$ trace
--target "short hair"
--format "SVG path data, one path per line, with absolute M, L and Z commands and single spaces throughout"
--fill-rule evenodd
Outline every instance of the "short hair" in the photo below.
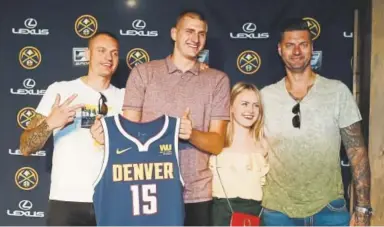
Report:
M 186 16 L 190 16 L 194 18 L 198 19 L 205 22 L 206 23 L 207 23 L 206 19 L 203 13 L 200 12 L 196 10 L 185 10 L 181 12 L 178 16 L 176 20 L 175 28 L 177 25 L 180 21 L 180 20 Z
M 283 38 L 285 32 L 292 31 L 308 31 L 309 35 L 310 33 L 311 42 L 313 37 L 313 36 L 309 28 L 308 23 L 304 20 L 300 18 L 292 18 L 287 20 L 281 25 L 280 32 L 279 42 L 281 42 Z
M 89 47 L 92 41 L 99 36 L 104 35 L 109 37 L 113 39 L 118 43 L 119 43 L 119 41 L 117 37 L 117 35 L 116 37 L 113 33 L 105 31 L 99 31 L 95 33 L 92 37 L 88 39 L 88 47 Z

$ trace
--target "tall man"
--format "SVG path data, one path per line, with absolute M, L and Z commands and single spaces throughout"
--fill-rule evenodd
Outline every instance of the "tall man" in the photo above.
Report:
M 96 225 L 92 201 L 93 191 L 93 184 L 101 168 L 103 153 L 93 139 L 90 133 L 90 128 L 94 121 L 97 114 L 110 115 L 121 112 L 124 89 L 118 89 L 109 83 L 117 67 L 119 46 L 118 41 L 111 33 L 99 32 L 89 39 L 89 47 L 87 54 L 89 61 L 88 75 L 69 81 L 55 82 L 49 86 L 36 110 L 36 115 L 30 123 L 27 129 L 21 134 L 20 149 L 24 155 L 28 155 L 41 149 L 52 134 L 54 138 L 54 145 L 50 192 L 49 196 L 48 225 Z
M 164 114 L 178 117 L 182 117 L 179 138 L 185 141 L 181 151 L 181 171 L 185 184 L 184 199 L 186 211 L 185 225 L 209 225 L 211 220 L 212 184 L 212 175 L 209 169 L 208 164 L 210 154 L 219 154 L 224 146 L 224 139 L 226 126 L 229 119 L 229 102 L 230 84 L 228 76 L 224 73 L 214 69 L 200 70 L 200 64 L 197 59 L 199 53 L 205 46 L 207 34 L 207 22 L 201 14 L 193 11 L 187 11 L 180 14 L 177 19 L 176 26 L 171 29 L 171 37 L 174 42 L 174 49 L 172 54 L 164 59 L 138 65 L 132 70 L 127 82 L 123 109 L 125 117 L 131 121 L 140 122 L 150 121 Z M 96 124 L 92 130 L 94 138 L 102 144 L 104 140 L 102 126 Z
M 367 150 L 364 144 L 360 126 L 361 116 L 358 108 L 350 91 L 346 85 L 339 81 L 325 78 L 313 72 L 310 63 L 313 47 L 311 35 L 306 22 L 300 19 L 296 19 L 288 22 L 281 32 L 281 37 L 278 47 L 278 51 L 285 65 L 286 76 L 278 82 L 262 89 L 262 94 L 265 110 L 266 135 L 271 145 L 271 151 L 269 155 L 270 169 L 267 179 L 263 201 L 264 210 L 263 215 L 263 220 L 266 225 L 316 225 L 349 225 L 350 218 L 343 195 L 343 189 L 339 157 L 341 140 L 344 144 L 352 169 L 353 179 L 356 187 L 357 201 L 350 224 L 363 225 L 369 225 L 371 211 L 370 204 L 370 174 Z

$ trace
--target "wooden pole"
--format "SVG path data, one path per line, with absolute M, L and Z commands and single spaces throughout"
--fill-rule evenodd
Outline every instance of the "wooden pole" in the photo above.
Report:
M 374 214 L 372 218 L 372 225 L 384 225 L 384 143 L 384 0 L 372 0 L 372 9 L 371 60 L 371 72 L 370 95 L 370 101 L 369 148 L 368 146 L 371 169 L 371 203 L 374 210 Z
M 353 36 L 354 40 L 353 45 L 353 56 L 352 60 L 353 80 L 353 94 L 356 101 L 359 106 L 360 85 L 359 87 L 360 76 L 360 72 L 358 62 L 360 62 L 359 60 L 360 44 L 359 42 L 360 36 L 358 28 L 359 28 L 359 11 L 355 8 L 354 15 L 354 23 Z M 354 185 L 352 180 L 348 188 L 348 189 L 350 193 L 349 195 L 350 201 L 350 213 L 352 214 L 353 212 L 355 200 Z

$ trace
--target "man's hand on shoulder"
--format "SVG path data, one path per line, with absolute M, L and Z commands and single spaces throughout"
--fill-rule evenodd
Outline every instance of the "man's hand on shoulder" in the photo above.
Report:
M 210 68 L 208 64 L 204 63 L 201 63 L 199 64 L 200 68 L 199 67 L 200 71 L 203 71 Z

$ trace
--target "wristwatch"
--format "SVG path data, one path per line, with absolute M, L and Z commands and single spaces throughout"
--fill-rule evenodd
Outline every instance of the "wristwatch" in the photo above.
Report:
M 372 215 L 373 211 L 374 210 L 370 207 L 362 207 L 356 206 L 355 209 L 355 211 L 366 215 L 370 215 L 368 216 Z

